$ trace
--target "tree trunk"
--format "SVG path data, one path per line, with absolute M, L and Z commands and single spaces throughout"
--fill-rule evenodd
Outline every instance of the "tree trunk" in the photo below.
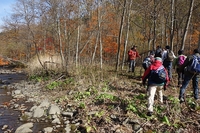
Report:
M 78 67 L 78 63 L 79 53 L 79 45 L 80 31 L 80 26 L 78 24 L 77 32 L 76 45 L 76 56 L 75 63 L 76 69 Z
M 153 16 L 153 47 L 152 45 L 153 49 L 155 48 L 156 36 L 156 22 L 157 18 L 156 9 L 156 0 L 154 0 L 154 9 L 153 13 L 154 11 Z
M 94 63 L 94 59 L 95 57 L 98 44 L 99 38 L 99 30 L 96 37 L 96 41 L 94 51 L 92 55 L 92 59 L 91 63 L 93 64 Z
M 124 0 L 123 10 L 121 18 L 121 22 L 120 27 L 118 39 L 118 47 L 117 56 L 116 67 L 116 71 L 118 71 L 118 68 L 120 60 L 120 54 L 121 40 L 123 28 L 124 21 L 126 9 L 126 0 Z
M 124 64 L 126 60 L 127 51 L 126 51 L 128 43 L 129 36 L 130 22 L 130 16 L 131 12 L 132 0 L 131 0 L 129 4 L 128 13 L 127 11 L 128 14 L 127 19 L 127 23 L 126 36 L 124 44 L 124 50 L 122 64 L 122 71 L 124 67 Z
M 58 35 L 59 39 L 60 53 L 61 58 L 62 62 L 62 65 L 63 69 L 65 65 L 65 61 L 63 53 L 63 49 L 62 40 L 60 27 L 61 25 L 60 26 L 60 21 L 58 17 L 57 23 Z
M 182 39 L 182 43 L 181 46 L 182 44 L 181 49 L 184 50 L 186 37 L 187 35 L 188 30 L 190 22 L 192 15 L 194 3 L 194 0 L 191 0 L 190 5 L 190 6 L 187 19 L 186 24 L 185 26 L 183 35 Z
M 174 0 L 171 0 L 171 24 L 170 37 L 170 44 L 172 51 L 173 49 L 173 45 L 174 31 L 174 6 L 175 8 L 174 4 Z
M 77 27 L 77 37 L 76 37 L 76 57 L 75 57 L 75 66 L 76 66 L 76 68 L 78 67 L 78 59 L 79 59 L 79 40 L 80 40 L 80 19 L 78 20 L 78 27 Z M 78 2 L 78 13 L 77 16 L 79 16 L 80 13 L 80 3 Z M 78 17 L 79 18 L 79 17 Z

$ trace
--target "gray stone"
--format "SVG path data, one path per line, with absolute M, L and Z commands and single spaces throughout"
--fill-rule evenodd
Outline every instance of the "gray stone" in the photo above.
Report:
M 40 108 L 42 107 L 38 107 L 34 110 L 33 115 L 34 118 L 39 118 L 43 116 L 44 114 L 44 109 Z
M 48 114 L 52 115 L 57 114 L 61 114 L 61 112 L 60 108 L 56 105 L 52 104 L 49 108 L 48 110 Z
M 71 126 L 70 125 L 66 125 L 65 131 L 67 132 L 65 133 L 71 133 Z
M 43 129 L 43 132 L 46 133 L 50 133 L 54 130 L 53 129 L 52 127 L 47 127 Z
M 6 130 L 8 127 L 8 125 L 3 125 L 2 130 Z
M 61 124 L 60 120 L 58 119 L 60 118 L 56 118 L 51 122 L 54 124 Z
M 29 118 L 33 117 L 33 113 L 31 112 L 24 112 L 24 116 L 25 115 Z
M 32 133 L 33 132 L 30 128 L 34 127 L 33 126 L 33 123 L 27 123 L 22 125 L 16 129 L 15 133 Z
M 38 106 L 43 107 L 47 107 L 45 108 L 49 107 L 50 103 L 49 104 L 48 100 L 43 100 L 45 101 L 41 101 L 43 102 Z
M 22 91 L 20 90 L 16 90 L 12 91 L 12 94 L 14 95 L 18 95 L 22 94 Z
M 72 119 L 73 115 L 73 112 L 67 112 L 66 111 L 62 112 L 63 117 L 64 116 L 71 117 Z

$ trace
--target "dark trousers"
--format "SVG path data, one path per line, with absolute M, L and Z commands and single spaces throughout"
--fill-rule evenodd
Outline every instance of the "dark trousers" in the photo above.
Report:
M 185 91 L 188 86 L 188 85 L 190 81 L 191 79 L 192 81 L 193 89 L 194 99 L 198 99 L 199 97 L 198 98 L 199 92 L 198 83 L 199 79 L 198 79 L 197 75 L 191 74 L 185 74 L 184 79 L 182 85 L 182 87 L 180 89 L 179 99 L 184 98 Z
M 184 71 L 180 71 L 178 67 L 176 70 L 178 75 L 178 85 L 179 87 L 182 86 L 182 83 L 184 79 Z
M 172 62 L 170 61 L 165 61 L 164 60 L 163 65 L 166 69 L 168 73 L 169 78 L 171 81 L 172 77 Z
M 134 60 L 130 60 L 129 63 L 129 72 L 134 72 L 135 68 L 136 61 Z

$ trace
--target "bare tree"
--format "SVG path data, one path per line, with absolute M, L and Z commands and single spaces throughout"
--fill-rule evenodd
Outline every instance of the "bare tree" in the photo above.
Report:
M 123 28 L 124 22 L 126 11 L 126 2 L 128 1 L 124 0 L 123 6 L 122 9 L 121 21 L 120 26 L 118 38 L 118 47 L 117 56 L 116 67 L 116 71 L 118 71 L 118 69 L 120 61 L 120 53 L 121 43 Z
M 190 22 L 192 15 L 194 4 L 194 0 L 191 0 L 190 3 L 190 7 L 188 13 L 188 15 L 186 23 L 184 30 L 183 37 L 182 36 L 182 41 L 181 46 L 182 44 L 181 49 L 184 50 L 186 37 L 187 35 L 188 30 L 190 23 Z
M 128 43 L 129 36 L 130 24 L 130 18 L 131 12 L 132 0 L 130 0 L 128 5 L 130 5 L 126 7 L 128 8 L 127 11 L 127 19 L 126 24 L 127 22 L 126 35 L 124 45 L 123 59 L 122 62 L 122 69 L 123 71 L 125 61 L 126 59 L 127 51 L 126 51 Z
M 170 37 L 170 44 L 172 51 L 173 49 L 173 45 L 174 31 L 174 22 L 175 22 L 174 18 L 174 14 L 175 10 L 174 12 L 175 8 L 174 10 L 175 5 L 174 0 L 171 0 L 171 24 Z
M 77 32 L 76 45 L 76 59 L 75 62 L 77 68 L 78 66 L 79 52 L 79 46 L 80 32 L 80 25 L 78 23 Z M 79 21 L 80 21 L 80 20 L 79 19 Z

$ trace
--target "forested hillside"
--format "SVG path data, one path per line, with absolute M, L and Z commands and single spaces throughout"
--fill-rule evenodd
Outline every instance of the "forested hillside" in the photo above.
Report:
M 200 24 L 199 19 L 200 5 L 200 1 L 190 0 L 184 1 L 180 0 L 102 0 L 104 1 L 97 0 L 16 0 L 16 4 L 13 5 L 13 13 L 5 18 L 4 18 L 4 25 L 0 26 L 3 29 L 0 35 L 1 54 L 8 57 L 25 61 L 29 61 L 33 56 L 37 55 L 40 60 L 39 54 L 47 54 L 51 57 L 59 53 L 62 61 L 60 65 L 64 67 L 71 63 L 75 66 L 81 65 L 84 63 L 92 65 L 98 63 L 101 69 L 104 64 L 111 64 L 117 67 L 114 69 L 122 69 L 127 58 L 127 52 L 132 45 L 138 45 L 138 50 L 140 53 L 144 53 L 149 50 L 155 49 L 156 46 L 160 45 L 163 47 L 166 45 L 170 45 L 177 54 L 177 49 L 185 49 L 185 53 L 190 53 L 194 48 L 198 47 L 199 33 L 199 28 Z

